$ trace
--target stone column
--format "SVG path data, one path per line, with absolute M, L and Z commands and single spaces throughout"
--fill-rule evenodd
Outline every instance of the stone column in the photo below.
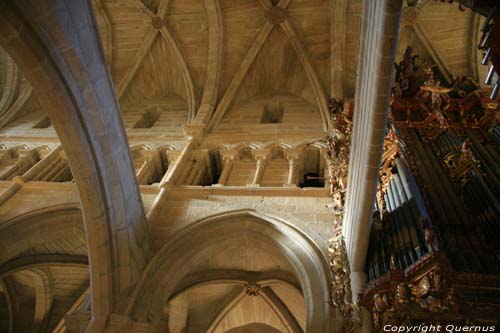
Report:
M 145 157 L 144 161 L 139 169 L 136 174 L 137 182 L 141 185 L 143 185 L 147 183 L 148 176 L 152 173 L 150 172 L 151 166 L 152 162 L 153 164 L 153 159 L 150 157 Z
M 364 267 L 367 252 L 369 237 L 369 225 L 376 193 L 376 188 L 383 141 L 386 128 L 387 112 L 389 102 L 392 77 L 402 4 L 402 0 L 363 0 L 360 36 L 360 47 L 359 51 L 354 115 L 346 198 L 343 222 L 343 232 L 350 264 L 353 299 L 357 300 L 357 295 L 363 291 L 366 278 Z
M 22 187 L 24 183 L 24 179 L 23 178 L 19 176 L 15 176 L 12 180 L 11 184 L 5 190 L 4 189 L 0 195 L 0 205 L 4 204 L 4 203 L 17 193 Z
M 198 143 L 205 133 L 205 125 L 184 125 L 183 129 L 188 140 L 186 145 L 181 153 L 174 163 L 170 166 L 168 171 L 164 176 L 159 185 L 160 191 L 147 215 L 148 221 L 150 221 L 157 218 L 157 216 L 161 211 L 161 206 L 160 204 L 164 199 L 169 188 L 178 183 L 177 178 L 182 174 L 184 165 L 188 160 L 193 150 L 198 144 Z
M 43 151 L 39 151 L 38 153 L 41 158 L 39 162 L 37 163 L 24 174 L 23 177 L 26 181 L 36 180 L 40 180 L 46 172 L 50 169 L 51 165 L 59 159 L 62 151 L 62 146 L 57 146 L 59 147 L 53 149 L 49 151 L 44 149 Z
M 190 171 L 185 185 L 196 185 L 201 182 L 201 178 L 206 167 L 208 162 L 208 150 L 198 150 L 193 153 L 194 157 L 192 169 Z
M 183 150 L 179 156 L 172 165 L 169 166 L 169 170 L 164 176 L 160 183 L 160 187 L 163 189 L 179 183 L 177 178 L 181 175 L 184 170 L 183 168 L 185 164 L 189 159 L 193 150 L 198 144 L 199 141 L 204 134 L 205 129 L 204 125 L 184 125 L 184 131 L 189 141 L 187 143 Z
M 298 149 L 288 149 L 286 150 L 285 151 L 285 157 L 288 163 L 288 170 L 287 183 L 283 185 L 286 187 L 296 187 L 298 182 L 297 172 L 299 161 L 299 159 L 300 153 Z
M 9 151 L 4 149 L 3 149 L 1 150 L 0 151 L 0 165 L 5 161 L 3 160 L 8 160 L 9 158 Z
M 151 183 L 155 179 L 157 175 L 161 175 L 163 171 L 163 166 L 161 161 L 160 152 L 156 150 L 142 150 L 141 155 L 144 159 L 143 163 L 139 169 L 136 174 L 137 180 L 139 184 L 144 185 Z
M 235 160 L 239 159 L 239 152 L 235 150 L 231 150 L 227 149 L 229 150 L 223 150 L 221 151 L 221 155 L 223 162 L 223 166 L 222 171 L 217 184 L 213 185 L 216 186 L 224 186 L 229 178 Z
M 49 171 L 47 175 L 41 179 L 39 180 L 43 181 L 50 182 L 55 182 L 60 181 L 63 177 L 65 173 L 69 172 L 69 167 L 66 155 L 62 152 L 61 152 L 58 159 L 55 164 L 53 168 L 49 169 Z
M 103 57 L 93 12 L 89 1 L 68 1 L 26 0 L 26 1 L 0 1 L 0 44 L 12 57 L 23 74 L 33 87 L 33 93 L 42 108 L 46 110 L 63 146 L 74 172 L 84 219 L 87 242 L 92 293 L 92 318 L 87 331 L 97 333 L 103 332 L 110 312 L 120 304 L 121 298 L 128 293 L 150 258 L 149 234 L 141 195 L 135 179 L 127 138 L 111 77 Z
M 4 203 L 17 193 L 21 189 L 23 185 L 26 181 L 36 180 L 37 175 L 46 168 L 48 164 L 57 158 L 62 150 L 62 146 L 59 146 L 51 151 L 37 163 L 25 173 L 21 176 L 14 176 L 11 183 L 8 188 L 7 188 L 0 193 L 0 205 Z
M 271 152 L 267 149 L 256 149 L 252 151 L 253 156 L 256 161 L 256 167 L 254 176 L 251 184 L 246 185 L 248 186 L 253 187 L 259 187 L 264 170 L 265 166 L 265 163 L 267 159 Z
M 9 180 L 16 176 L 20 176 L 33 166 L 37 161 L 34 152 L 27 150 L 20 150 L 16 152 L 18 158 L 14 165 L 8 169 L 5 173 L 0 176 L 0 180 Z

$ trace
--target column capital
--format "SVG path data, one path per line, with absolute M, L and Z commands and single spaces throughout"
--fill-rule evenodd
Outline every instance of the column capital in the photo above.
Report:
M 229 161 L 238 160 L 239 158 L 239 151 L 232 149 L 224 149 L 226 150 L 221 150 L 220 152 L 222 160 L 224 161 L 228 160 Z
M 270 149 L 255 149 L 253 150 L 252 151 L 252 155 L 256 161 L 263 161 L 267 159 L 271 154 L 271 153 Z
M 284 149 L 284 155 L 285 157 L 288 161 L 297 160 L 301 157 L 301 149 L 297 148 L 287 148 L 289 149 Z

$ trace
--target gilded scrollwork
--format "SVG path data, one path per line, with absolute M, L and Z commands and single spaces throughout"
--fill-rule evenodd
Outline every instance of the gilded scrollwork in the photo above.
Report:
M 391 288 L 387 289 L 383 292 L 378 292 L 373 295 L 371 310 L 373 323 L 373 332 L 381 332 L 384 326 L 389 325 L 393 326 L 410 325 L 422 322 L 423 318 L 433 318 L 434 316 L 441 315 L 445 318 L 455 318 L 458 312 L 454 288 L 450 287 L 444 275 L 438 265 L 418 278 L 405 280 L 399 282 Z
M 496 114 L 499 105 L 497 100 L 490 100 L 487 91 L 482 90 L 472 79 L 465 77 L 459 77 L 449 86 L 444 86 L 434 73 L 432 66 L 417 55 L 413 55 L 413 49 L 408 47 L 401 62 L 395 65 L 396 71 L 396 78 L 391 99 L 391 108 L 389 117 L 392 122 L 400 127 L 425 128 L 427 132 L 437 134 L 444 128 L 490 128 L 496 124 Z
M 325 158 L 327 173 L 325 179 L 329 189 L 329 193 L 332 200 L 329 206 L 333 214 L 334 224 L 334 236 L 328 241 L 330 260 L 330 268 L 333 274 L 332 289 L 332 293 L 331 297 L 333 306 L 341 312 L 344 318 L 343 323 L 343 332 L 360 332 L 361 328 L 361 317 L 360 307 L 353 302 L 351 288 L 349 263 L 346 250 L 345 243 L 342 233 L 342 222 L 344 207 L 347 181 L 349 146 L 352 128 L 352 106 L 350 102 L 341 103 L 332 98 L 329 103 L 331 118 L 331 126 L 328 137 L 324 141 L 327 147 L 327 152 Z

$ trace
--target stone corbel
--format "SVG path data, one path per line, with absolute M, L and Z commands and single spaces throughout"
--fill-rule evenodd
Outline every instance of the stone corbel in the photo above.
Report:
M 183 126 L 183 130 L 185 135 L 189 140 L 198 142 L 204 137 L 206 133 L 206 129 L 205 125 L 201 124 L 184 124 Z

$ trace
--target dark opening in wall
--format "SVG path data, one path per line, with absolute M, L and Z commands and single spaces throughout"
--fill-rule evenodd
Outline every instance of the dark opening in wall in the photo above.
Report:
M 141 117 L 133 127 L 134 128 L 149 128 L 153 127 L 153 126 L 159 118 L 160 117 L 160 113 L 159 111 L 151 110 L 147 110 Z
M 51 126 L 51 122 L 48 116 L 47 116 L 33 126 L 33 128 L 40 129 L 47 128 Z
M 224 162 L 223 162 L 220 150 L 214 150 L 209 153 L 210 162 L 211 166 L 212 174 L 212 178 L 209 184 L 202 184 L 205 185 L 210 185 L 215 184 L 219 181 L 220 175 L 221 175 Z
M 306 173 L 304 176 L 304 182 L 300 184 L 300 187 L 324 187 L 325 185 L 324 179 L 317 173 L 311 172 L 310 173 Z
M 284 110 L 280 103 L 278 103 L 274 105 L 265 105 L 264 107 L 264 111 L 261 118 L 261 123 L 265 124 L 266 123 L 282 123 L 283 116 Z
M 307 147 L 304 154 L 304 164 L 302 172 L 302 176 L 300 179 L 300 187 L 325 187 L 324 171 L 321 162 L 320 150 L 316 147 Z

